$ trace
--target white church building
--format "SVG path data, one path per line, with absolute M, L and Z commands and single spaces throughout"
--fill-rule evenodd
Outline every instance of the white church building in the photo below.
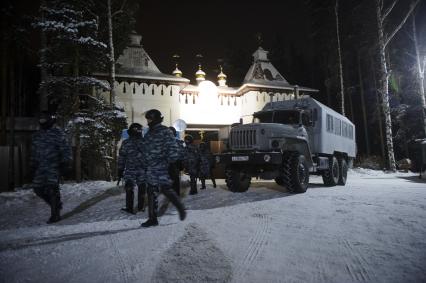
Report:
M 267 102 L 294 99 L 318 91 L 314 89 L 290 84 L 271 63 L 268 58 L 268 52 L 260 47 L 253 53 L 253 62 L 247 73 L 240 87 L 228 87 L 226 81 L 227 77 L 222 70 L 217 76 L 217 82 L 207 81 L 201 64 L 195 74 L 195 84 L 191 84 L 189 79 L 177 68 L 170 74 L 162 73 L 141 45 L 141 36 L 134 33 L 131 37 L 131 43 L 117 60 L 119 67 L 116 74 L 115 90 L 117 103 L 123 106 L 127 114 L 129 123 L 136 122 L 146 125 L 144 115 L 147 110 L 154 108 L 160 110 L 164 117 L 163 124 L 168 126 L 173 125 L 186 125 L 185 132 L 200 132 L 202 136 L 205 132 L 215 133 L 215 140 L 226 138 L 230 125 L 239 122 L 241 118 L 245 123 L 251 122 L 253 113 L 262 109 Z M 104 97 L 110 97 L 106 93 Z

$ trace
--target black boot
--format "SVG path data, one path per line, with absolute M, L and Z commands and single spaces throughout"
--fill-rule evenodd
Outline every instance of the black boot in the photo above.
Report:
M 131 186 L 126 186 L 126 207 L 121 209 L 121 210 L 131 214 L 135 214 L 133 207 L 134 201 L 134 196 L 133 187 Z
M 205 180 L 204 178 L 201 178 L 201 187 L 202 191 L 204 189 L 206 189 Z
M 55 223 L 61 220 L 60 214 L 61 204 L 59 189 L 59 188 L 54 187 L 56 188 L 50 188 L 49 196 L 49 200 L 51 209 L 51 216 L 47 222 L 48 224 Z
M 163 187 L 162 192 L 176 208 L 179 214 L 179 217 L 182 222 L 186 217 L 186 210 L 180 199 L 176 194 L 171 188 L 164 188 Z
M 197 191 L 196 178 L 194 177 L 190 177 L 190 190 L 189 194 L 192 195 L 194 195 L 198 193 Z
M 213 187 L 216 188 L 216 183 L 215 178 L 212 177 L 211 179 L 213 184 Z
M 139 185 L 138 186 L 138 206 L 137 204 L 138 211 L 145 211 L 144 200 L 145 200 L 146 184 L 141 184 Z
M 141 224 L 141 227 L 146 227 L 157 226 L 158 224 L 158 220 L 156 219 L 148 219 L 147 221 Z
M 157 214 L 157 203 L 156 188 L 152 186 L 148 185 L 147 187 L 148 201 L 148 217 L 149 217 L 147 221 L 141 224 L 141 227 L 147 227 L 156 226 L 158 225 Z

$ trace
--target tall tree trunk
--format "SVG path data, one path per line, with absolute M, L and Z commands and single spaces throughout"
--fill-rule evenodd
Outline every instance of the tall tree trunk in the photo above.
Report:
M 422 105 L 422 115 L 423 129 L 425 137 L 426 137 L 426 103 L 425 96 L 424 79 L 424 75 L 426 63 L 426 55 L 421 56 L 418 43 L 416 25 L 416 17 L 415 13 L 412 18 L 413 37 L 416 56 L 417 70 L 419 82 L 420 97 Z
M 345 116 L 345 102 L 344 91 L 343 70 L 342 63 L 341 46 L 340 42 L 339 23 L 339 0 L 336 0 L 335 5 L 335 9 L 336 27 L 336 31 L 338 58 L 339 70 L 340 90 L 340 111 L 343 116 Z
M 367 117 L 365 101 L 364 85 L 362 73 L 361 68 L 361 61 L 360 54 L 358 51 L 357 56 L 357 61 L 358 73 L 359 81 L 360 95 L 362 112 L 364 128 L 364 135 L 366 150 L 366 156 L 370 156 L 371 152 L 370 150 L 369 135 L 368 130 Z
M 374 62 L 374 58 L 375 57 L 370 54 L 373 73 L 373 78 L 375 93 L 376 102 L 377 110 L 376 109 L 379 129 L 379 133 L 381 150 L 381 154 L 383 162 L 383 165 L 386 164 L 385 149 L 384 142 L 384 138 L 382 122 L 383 122 L 382 115 L 380 99 L 380 95 L 377 90 L 377 80 L 375 70 L 376 72 L 376 67 Z
M 16 96 L 15 91 L 15 73 L 14 64 L 11 64 L 9 81 L 10 85 L 9 91 L 10 93 L 10 104 L 9 127 L 10 134 L 9 151 L 9 165 L 8 176 L 9 182 L 8 187 L 10 191 L 14 190 L 15 186 L 15 105 Z
M 379 79 L 379 92 L 381 99 L 382 110 L 385 120 L 385 130 L 387 150 L 387 154 L 388 168 L 392 171 L 396 171 L 396 164 L 394 155 L 394 151 L 392 131 L 392 124 L 389 101 L 389 76 L 386 59 L 385 48 L 386 48 L 385 43 L 383 20 L 382 18 L 380 1 L 376 0 L 376 11 L 378 30 L 379 59 L 379 68 L 380 72 Z
M 386 141 L 388 152 L 388 159 L 389 169 L 392 171 L 396 171 L 396 164 L 394 154 L 392 131 L 392 125 L 389 101 L 389 75 L 386 57 L 386 48 L 389 43 L 405 23 L 408 18 L 420 1 L 421 0 L 413 0 L 410 5 L 409 9 L 399 24 L 395 28 L 385 35 L 384 27 L 386 18 L 392 11 L 399 0 L 395 0 L 390 3 L 390 6 L 384 9 L 382 0 L 376 0 L 375 5 L 377 25 L 378 35 L 379 59 L 380 64 L 379 68 L 380 72 L 379 83 L 379 92 L 382 99 L 381 103 L 382 103 L 383 114 L 385 119 Z
M 45 30 L 44 32 L 42 28 L 41 33 L 41 48 L 40 57 L 41 69 L 40 67 L 41 75 L 41 82 L 46 81 L 47 79 L 47 71 L 45 66 L 43 65 L 46 61 L 46 52 L 47 42 Z M 42 111 L 47 111 L 48 109 L 48 104 L 47 91 L 44 89 L 39 92 L 40 97 L 39 102 L 39 110 Z M 46 6 L 46 1 L 41 1 L 41 6 Z M 41 16 L 42 17 L 42 21 L 44 21 L 44 11 Z
M 8 104 L 7 83 L 8 57 L 7 51 L 8 43 L 6 33 L 3 29 L 2 33 L 3 39 L 1 46 L 2 46 L 1 53 L 2 51 L 1 57 L 2 55 L 1 66 L 1 108 L 0 131 L 0 145 L 7 145 L 7 133 L 6 126 L 7 128 L 6 122 L 7 118 Z M 2 17 L 3 28 L 6 26 L 5 17 Z
M 110 89 L 111 87 L 110 94 L 110 103 L 111 105 L 115 105 L 115 88 L 114 90 L 115 82 L 115 60 L 114 53 L 113 32 L 112 20 L 111 5 L 111 0 L 107 0 L 108 16 L 108 32 L 109 38 L 110 58 Z
M 79 124 L 76 125 L 75 140 L 75 176 L 76 182 L 81 182 L 82 180 L 81 159 L 81 153 L 80 132 L 80 128 Z M 73 67 L 73 76 L 78 78 L 79 74 L 79 52 L 78 47 L 76 50 L 74 66 Z M 78 112 L 80 107 L 80 101 L 79 96 L 78 89 L 75 89 L 74 94 L 75 103 L 74 106 L 75 108 L 73 112 L 74 113 Z

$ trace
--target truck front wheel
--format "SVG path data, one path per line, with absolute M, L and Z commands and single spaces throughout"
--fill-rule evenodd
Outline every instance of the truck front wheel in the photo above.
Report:
M 337 158 L 334 156 L 330 158 L 329 163 L 329 169 L 322 172 L 322 176 L 324 184 L 327 186 L 336 186 L 338 183 L 340 176 L 339 172 L 340 174 L 339 166 Z
M 225 181 L 229 190 L 232 192 L 246 192 L 248 189 L 250 185 L 251 181 L 251 177 L 244 170 L 234 169 L 227 169 L 226 172 L 226 179 Z
M 290 183 L 289 190 L 294 193 L 305 193 L 308 187 L 309 181 L 309 169 L 306 162 L 304 155 L 293 154 L 291 158 L 290 163 Z
M 279 186 L 284 186 L 292 193 L 303 193 L 307 190 L 309 182 L 309 169 L 306 163 L 305 157 L 296 152 L 285 152 L 283 156 L 283 160 L 282 169 L 281 175 L 276 178 L 275 181 Z

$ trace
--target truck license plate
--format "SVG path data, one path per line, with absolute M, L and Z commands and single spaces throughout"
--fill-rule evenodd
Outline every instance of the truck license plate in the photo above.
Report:
M 247 161 L 249 160 L 249 156 L 232 156 L 232 161 Z

